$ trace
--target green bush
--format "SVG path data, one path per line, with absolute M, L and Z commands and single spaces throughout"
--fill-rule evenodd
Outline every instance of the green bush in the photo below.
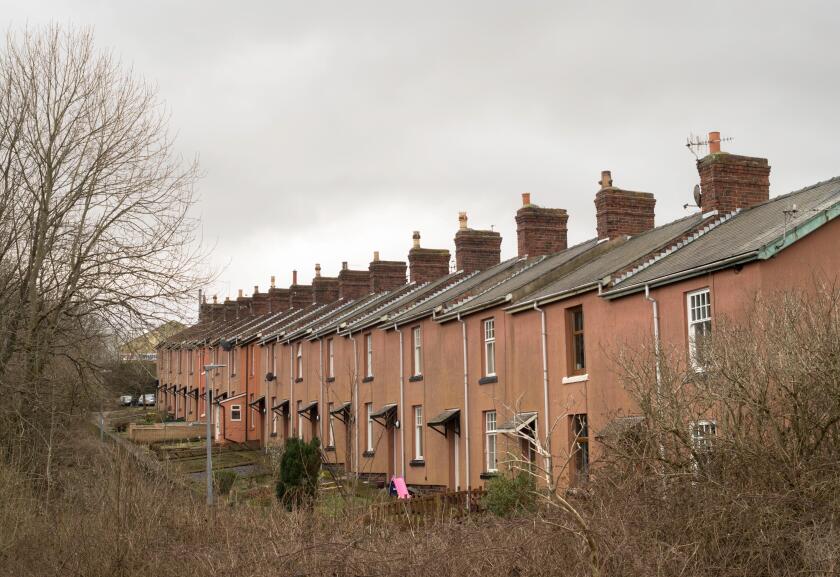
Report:
M 289 510 L 299 507 L 312 508 L 317 491 L 321 460 L 319 441 L 317 437 L 308 443 L 295 437 L 287 441 L 280 463 L 279 476 L 276 487 L 276 494 L 278 499 Z
M 235 471 L 226 469 L 213 472 L 214 484 L 218 493 L 222 495 L 226 495 L 229 494 L 234 484 L 238 477 L 238 475 Z
M 502 517 L 507 517 L 518 512 L 533 510 L 535 503 L 535 484 L 532 476 L 525 473 L 520 473 L 513 476 L 499 476 L 489 480 L 486 487 L 487 492 L 483 502 L 488 511 Z

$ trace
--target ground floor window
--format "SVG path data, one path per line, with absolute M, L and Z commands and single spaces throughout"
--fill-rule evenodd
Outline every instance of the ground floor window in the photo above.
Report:
M 573 477 L 572 481 L 576 484 L 580 484 L 588 481 L 589 475 L 589 466 L 590 460 L 589 447 L 588 418 L 586 414 L 576 414 L 571 417 L 572 444 L 571 449 L 573 469 Z
M 231 421 L 241 421 L 241 405 L 232 405 L 230 413 L 231 417 Z

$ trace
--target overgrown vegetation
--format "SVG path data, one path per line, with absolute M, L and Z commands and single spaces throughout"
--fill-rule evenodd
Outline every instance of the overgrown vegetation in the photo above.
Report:
M 290 438 L 286 443 L 279 467 L 279 477 L 276 484 L 276 497 L 289 511 L 300 507 L 307 508 L 312 508 L 317 494 L 319 474 L 321 463 L 320 444 L 316 437 L 309 442 L 296 438 Z
M 500 475 L 488 481 L 486 487 L 487 493 L 484 499 L 484 505 L 488 511 L 501 517 L 508 517 L 512 514 L 533 511 L 536 500 L 536 488 L 533 476 L 520 472 L 513 475 Z
M 239 475 L 233 470 L 225 469 L 213 472 L 213 477 L 214 485 L 220 495 L 228 495 L 231 491 Z

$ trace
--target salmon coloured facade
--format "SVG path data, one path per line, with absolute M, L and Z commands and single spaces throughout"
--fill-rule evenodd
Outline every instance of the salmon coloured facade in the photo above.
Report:
M 741 316 L 756 294 L 803 287 L 814 279 L 836 280 L 840 271 L 840 223 L 840 177 L 770 199 L 768 161 L 719 151 L 720 134 L 710 133 L 710 153 L 697 162 L 701 185 L 698 213 L 655 227 L 653 194 L 617 189 L 605 170 L 595 195 L 597 237 L 567 247 L 567 211 L 534 205 L 527 192 L 516 215 L 518 256 L 502 261 L 499 233 L 469 228 L 466 214 L 459 215 L 453 272 L 449 250 L 423 248 L 417 231 L 406 262 L 380 260 L 376 252 L 368 270 L 350 270 L 345 264 L 336 278 L 322 277 L 318 264 L 311 285 L 299 285 L 296 271 L 289 289 L 275 287 L 221 303 L 200 298 L 199 322 L 158 346 L 159 405 L 175 418 L 204 423 L 207 389 L 211 389 L 214 441 L 280 448 L 289 437 L 320 438 L 326 460 L 360 477 L 382 481 L 402 475 L 409 485 L 426 489 L 474 487 L 505 470 L 511 460 L 537 460 L 532 438 L 549 447 L 568 484 L 584 482 L 602 450 L 598 441 L 603 432 L 638 418 L 639 411 L 623 387 L 611 357 L 619 350 L 654 340 L 684 350 L 688 362 L 696 362 L 696 340 L 714 329 L 716 319 Z M 226 365 L 205 375 L 202 366 Z

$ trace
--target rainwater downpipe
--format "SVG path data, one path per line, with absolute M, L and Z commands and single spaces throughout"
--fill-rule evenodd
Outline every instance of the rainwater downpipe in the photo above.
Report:
M 470 453 L 469 420 L 469 403 L 468 386 L 467 341 L 466 323 L 463 319 L 462 321 L 460 311 L 457 315 L 457 320 L 461 325 L 462 329 L 463 349 L 464 375 L 464 423 L 465 457 L 466 485 L 470 487 Z
M 655 370 L 657 405 L 661 400 L 662 386 L 661 365 L 660 332 L 658 301 L 650 295 L 650 289 L 649 284 L 645 284 L 645 297 L 652 305 L 653 326 L 654 334 Z M 660 440 L 658 448 L 660 457 L 664 462 L 664 446 Z
M 357 349 L 357 345 L 356 340 L 350 331 L 349 338 L 353 344 L 353 357 L 354 362 L 353 377 L 353 386 L 354 390 L 353 394 L 354 412 L 354 427 L 353 431 L 354 437 L 354 456 L 353 454 L 354 469 L 357 479 L 359 475 L 359 400 L 358 368 Z
M 324 401 L 324 372 L 323 349 L 323 339 L 322 337 L 318 339 L 319 345 L 319 363 L 320 385 L 320 392 L 318 416 L 319 424 L 319 431 L 320 439 L 324 440 L 324 434 L 323 427 L 324 419 L 320 418 L 325 406 L 327 406 Z M 327 412 L 327 420 L 329 420 L 329 415 Z
M 539 307 L 537 301 L 534 301 L 533 309 L 541 314 L 541 347 L 543 382 L 544 404 L 544 431 L 548 452 L 544 458 L 547 479 L 550 487 L 553 473 L 551 469 L 550 452 L 550 425 L 549 402 L 549 383 L 547 361 L 547 339 L 546 318 L 545 311 Z
M 290 429 L 292 432 L 291 436 L 294 437 L 296 436 L 295 426 L 297 422 L 298 418 L 296 407 L 297 407 L 294 398 L 294 367 L 293 346 L 289 342 L 290 372 L 290 397 L 289 401 Z M 294 411 L 294 416 L 292 417 L 292 411 Z M 296 432 L 299 436 L 299 431 Z
M 401 458 L 401 474 L 404 479 L 406 474 L 405 467 L 406 458 L 405 455 L 405 428 L 406 424 L 405 419 L 404 392 L 404 351 L 403 334 L 395 322 L 394 329 L 399 334 L 399 375 L 400 397 L 399 403 L 400 415 L 400 436 Z

